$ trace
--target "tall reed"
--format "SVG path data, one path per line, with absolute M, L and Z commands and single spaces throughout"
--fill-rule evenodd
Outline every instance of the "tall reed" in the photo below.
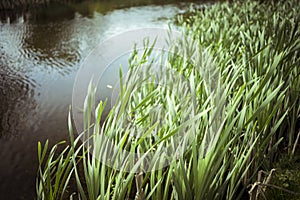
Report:
M 43 149 L 39 143 L 38 152 L 40 164 L 37 180 L 38 199 L 61 199 L 66 198 L 93 199 L 239 199 L 246 194 L 247 186 L 256 181 L 259 169 L 269 170 L 281 146 L 287 146 L 289 157 L 293 156 L 299 144 L 299 123 L 300 53 L 299 4 L 295 1 L 272 3 L 260 3 L 253 1 L 216 4 L 203 10 L 192 9 L 188 18 L 179 17 L 178 23 L 186 30 L 186 34 L 174 45 L 178 56 L 171 56 L 168 67 L 185 78 L 177 80 L 174 89 L 159 87 L 151 81 L 144 85 L 145 81 L 137 78 L 145 60 L 150 59 L 153 47 L 146 48 L 142 58 L 136 53 L 130 59 L 131 66 L 128 79 L 124 80 L 120 71 L 120 97 L 106 118 L 105 123 L 99 124 L 105 103 L 94 102 L 95 88 L 91 84 L 84 109 L 86 131 L 90 132 L 88 141 L 93 143 L 93 148 L 87 148 L 78 141 L 80 137 L 73 138 L 71 119 L 69 121 L 71 145 L 55 156 L 56 146 L 47 154 L 48 144 Z M 171 154 L 159 155 L 155 153 L 164 148 L 176 149 L 178 143 L 174 138 L 179 132 L 185 136 L 192 136 L 192 141 L 187 137 L 188 142 L 184 152 L 174 160 Z M 142 155 L 140 161 L 125 165 L 112 161 L 108 167 L 101 161 L 120 156 L 121 150 Z M 101 135 L 105 135 L 113 141 L 120 151 L 113 151 Z M 154 159 L 149 161 L 147 167 L 154 170 L 143 171 L 141 168 L 151 152 Z M 77 189 L 76 193 L 68 194 L 70 182 L 73 176 Z M 92 121 L 93 114 L 91 108 L 94 103 L 97 107 Z M 150 112 L 159 104 L 160 108 L 158 112 Z M 172 76 L 166 76 L 166 80 L 172 81 Z M 177 88 L 189 88 L 181 91 Z M 115 166 L 122 166 L 117 171 Z M 169 158 L 171 162 L 164 165 Z M 177 98 L 176 94 L 180 94 L 181 98 Z M 155 131 L 155 136 L 149 137 Z

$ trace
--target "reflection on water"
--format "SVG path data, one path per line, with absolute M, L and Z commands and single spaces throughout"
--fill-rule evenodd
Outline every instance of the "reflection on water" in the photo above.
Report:
M 187 8 L 189 4 L 174 4 L 141 6 L 155 1 L 128 0 L 124 1 L 107 0 L 105 1 L 90 1 L 81 3 L 65 4 L 52 4 L 48 6 L 21 11 L 21 14 L 1 13 L 0 34 L 0 153 L 0 199 L 33 199 L 35 192 L 35 178 L 37 165 L 36 154 L 37 141 L 44 141 L 49 138 L 51 144 L 68 137 L 67 128 L 67 116 L 71 99 L 73 83 L 81 62 L 96 45 L 113 35 L 129 29 L 144 27 L 167 27 L 168 22 L 177 14 Z

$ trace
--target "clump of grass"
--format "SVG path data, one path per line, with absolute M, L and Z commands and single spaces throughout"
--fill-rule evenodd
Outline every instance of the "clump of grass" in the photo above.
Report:
M 179 19 L 179 23 L 185 29 L 187 34 L 174 44 L 177 54 L 168 59 L 167 66 L 185 78 L 176 80 L 176 87 L 158 87 L 155 83 L 156 78 L 146 73 L 145 79 L 138 79 L 140 70 L 153 53 L 153 46 L 146 49 L 140 58 L 138 52 L 131 57 L 129 75 L 124 81 L 120 71 L 120 97 L 106 118 L 105 122 L 100 125 L 100 120 L 105 103 L 94 102 L 95 89 L 91 84 L 84 108 L 85 125 L 88 136 L 80 145 L 77 138 L 73 139 L 72 125 L 69 118 L 71 145 L 55 157 L 56 145 L 46 158 L 47 142 L 43 150 L 39 143 L 38 154 L 40 163 L 37 184 L 38 199 L 61 199 L 66 196 L 71 177 L 74 177 L 78 193 L 69 194 L 70 198 L 91 199 L 238 199 L 245 195 L 248 185 L 255 182 L 259 169 L 269 170 L 281 146 L 287 146 L 288 155 L 292 158 L 299 143 L 298 128 L 300 112 L 299 101 L 300 75 L 299 60 L 300 37 L 298 4 L 296 0 L 290 2 L 268 3 L 260 3 L 252 1 L 216 4 L 204 10 L 191 11 L 195 14 L 184 20 Z M 182 132 L 187 145 L 184 152 L 175 159 L 171 154 L 163 155 L 156 153 L 163 149 L 177 150 L 178 141 L 173 138 Z M 118 148 L 114 149 L 103 135 L 111 139 Z M 97 107 L 93 118 L 91 108 L 95 103 Z M 175 77 L 165 75 L 166 83 Z M 101 161 L 111 158 L 111 162 L 106 165 Z M 133 154 L 141 156 L 137 163 Z M 131 161 L 126 165 L 122 165 L 122 160 Z M 126 150 L 128 154 L 120 154 L 120 150 Z M 158 106 L 157 112 L 150 112 Z M 88 145 L 93 143 L 93 149 Z M 149 154 L 154 158 L 149 160 Z

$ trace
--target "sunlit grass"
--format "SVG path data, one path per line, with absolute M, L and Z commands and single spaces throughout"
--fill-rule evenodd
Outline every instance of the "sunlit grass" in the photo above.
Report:
M 288 155 L 292 158 L 299 143 L 299 125 L 300 52 L 299 6 L 296 1 L 272 3 L 243 2 L 217 4 L 204 10 L 192 11 L 190 17 L 177 21 L 187 32 L 174 46 L 178 55 L 170 56 L 166 66 L 178 74 L 181 78 L 164 74 L 164 84 L 158 87 L 152 76 L 140 77 L 140 70 L 153 52 L 151 46 L 144 51 L 144 58 L 135 53 L 129 61 L 131 68 L 126 79 L 120 70 L 120 97 L 108 115 L 104 123 L 100 124 L 104 103 L 93 102 L 96 88 L 90 85 L 84 108 L 85 129 L 90 137 L 85 140 L 87 144 L 93 144 L 93 148 L 84 147 L 78 137 L 74 139 L 71 118 L 69 122 L 71 144 L 61 153 L 55 154 L 57 146 L 53 147 L 50 154 L 46 154 L 48 143 L 43 147 L 38 146 L 38 155 L 40 164 L 37 180 L 38 199 L 59 199 L 63 198 L 86 199 L 224 199 L 239 199 L 250 190 L 246 187 L 257 181 L 258 170 L 269 170 L 280 148 L 287 147 Z M 180 133 L 184 133 L 186 148 L 179 156 L 170 154 L 158 154 L 164 148 L 174 152 L 180 143 L 174 137 Z M 77 193 L 69 194 L 72 176 L 77 189 Z M 116 151 L 102 135 L 108 136 L 118 148 Z M 140 160 L 136 163 L 130 152 L 140 156 Z M 111 159 L 110 166 L 104 165 L 100 161 Z M 97 108 L 93 114 L 92 107 L 95 103 Z M 129 154 L 122 154 L 120 150 L 126 150 Z M 252 197 L 260 196 L 256 192 Z

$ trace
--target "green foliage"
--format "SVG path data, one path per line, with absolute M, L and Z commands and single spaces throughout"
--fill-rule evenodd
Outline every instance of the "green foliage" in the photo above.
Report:
M 38 153 L 40 165 L 37 181 L 38 199 L 59 199 L 65 197 L 72 176 L 75 180 L 78 192 L 69 198 L 90 199 L 239 199 L 244 195 L 248 185 L 256 181 L 256 175 L 260 169 L 270 169 L 280 145 L 288 147 L 288 157 L 292 158 L 298 145 L 297 129 L 300 114 L 299 99 L 300 77 L 299 57 L 300 39 L 298 4 L 295 0 L 290 2 L 260 3 L 251 1 L 216 4 L 201 10 L 191 10 L 192 15 L 184 20 L 180 16 L 178 22 L 186 32 L 179 41 L 173 42 L 177 55 L 169 56 L 166 65 L 171 68 L 160 78 L 164 78 L 164 85 L 158 87 L 150 73 L 141 78 L 140 69 L 146 65 L 146 69 L 153 67 L 147 61 L 151 60 L 154 45 L 146 48 L 142 55 L 136 52 L 129 60 L 130 65 L 129 76 L 124 80 L 120 70 L 120 97 L 106 118 L 105 122 L 100 125 L 100 120 L 105 103 L 94 102 L 95 89 L 91 83 L 83 108 L 85 129 L 88 137 L 77 137 L 74 141 L 71 123 L 69 121 L 71 145 L 55 156 L 56 146 L 47 155 L 48 143 L 44 147 L 38 146 Z M 188 137 L 186 151 L 173 162 L 171 155 L 162 155 L 157 153 L 161 149 L 177 150 L 178 142 L 173 137 L 182 132 Z M 121 165 L 116 161 L 112 161 L 108 166 L 100 162 L 111 158 L 129 159 L 129 165 Z M 126 157 L 120 152 L 125 150 L 130 153 L 145 154 L 136 164 L 133 157 Z M 148 166 L 152 170 L 143 173 L 144 162 L 151 153 L 153 157 Z M 118 148 L 115 152 L 102 135 L 111 139 Z M 173 70 L 186 79 L 178 79 L 172 74 Z M 97 107 L 94 114 L 91 108 L 95 103 Z M 160 167 L 169 161 L 172 163 L 166 167 Z M 79 138 L 83 139 L 83 144 L 78 143 Z M 121 170 L 115 170 L 119 165 Z M 189 136 L 194 137 L 191 142 Z M 154 131 L 155 136 L 150 137 Z M 157 112 L 152 111 L 157 108 Z

